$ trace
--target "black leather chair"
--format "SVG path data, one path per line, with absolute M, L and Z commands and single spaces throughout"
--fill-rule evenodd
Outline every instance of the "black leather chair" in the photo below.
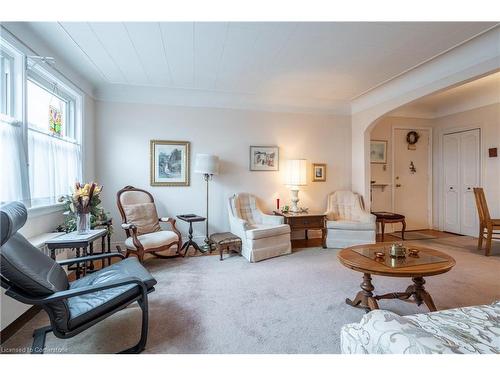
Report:
M 148 293 L 154 291 L 155 279 L 135 258 L 128 258 L 70 283 L 62 266 L 114 257 L 125 258 L 119 253 L 110 253 L 65 260 L 56 262 L 31 244 L 17 231 L 24 226 L 27 219 L 27 212 L 25 206 L 17 201 L 0 207 L 0 230 L 1 234 L 0 253 L 0 266 L 1 286 L 7 290 L 5 294 L 23 303 L 41 306 L 48 314 L 51 325 L 34 330 L 32 353 L 43 353 L 46 334 L 52 331 L 56 337 L 66 339 L 76 335 L 136 301 L 142 310 L 142 326 L 140 340 L 136 345 L 119 353 L 140 353 L 144 348 L 147 340 L 148 324 Z

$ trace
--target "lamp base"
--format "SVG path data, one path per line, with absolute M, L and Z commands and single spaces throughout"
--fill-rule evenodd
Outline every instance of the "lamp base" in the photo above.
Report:
M 293 213 L 297 213 L 302 211 L 301 210 L 298 206 L 299 199 L 298 196 L 299 190 L 297 189 L 292 189 L 291 192 L 291 203 L 292 203 L 289 211 Z

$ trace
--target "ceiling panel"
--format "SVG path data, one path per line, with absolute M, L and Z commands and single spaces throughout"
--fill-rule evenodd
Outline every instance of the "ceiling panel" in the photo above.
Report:
M 496 24 L 494 23 L 464 22 L 381 22 L 377 23 L 349 22 L 185 22 L 127 23 L 30 23 L 40 36 L 60 55 L 65 56 L 75 69 L 98 86 L 120 83 L 203 90 L 213 90 L 266 96 L 292 96 L 346 101 L 463 42 Z
M 194 34 L 194 86 L 201 89 L 214 89 L 217 75 L 220 71 L 222 56 L 227 35 L 229 23 L 212 23 L 205 22 L 201 23 L 195 23 Z
M 119 70 L 124 76 L 127 83 L 138 84 L 153 83 L 147 75 L 145 69 L 136 49 L 130 38 L 126 28 L 122 23 L 108 22 L 93 22 L 88 24 L 101 44 L 115 64 Z
M 194 57 L 193 45 L 194 43 L 193 32 L 194 24 L 191 22 L 174 22 L 170 23 L 161 23 L 161 29 L 167 57 L 171 71 L 173 84 L 175 87 L 194 88 L 194 67 L 193 63 Z
M 123 23 L 141 62 L 149 81 L 148 83 L 161 86 L 172 85 L 172 76 L 163 45 L 163 40 L 160 25 L 159 23 L 143 22 L 132 22 L 128 23 Z

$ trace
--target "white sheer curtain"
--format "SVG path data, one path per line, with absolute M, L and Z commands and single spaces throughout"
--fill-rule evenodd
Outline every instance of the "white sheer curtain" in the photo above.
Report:
M 17 200 L 26 200 L 28 196 L 26 188 L 27 184 L 26 154 L 23 147 L 23 136 L 22 127 L 18 123 L 6 121 L 0 117 L 0 202 L 5 202 Z
M 32 200 L 40 199 L 57 198 L 61 196 L 70 193 L 71 189 L 75 182 L 81 180 L 81 156 L 80 145 L 33 130 L 28 130 L 28 137 L 29 161 L 29 173 L 31 197 Z

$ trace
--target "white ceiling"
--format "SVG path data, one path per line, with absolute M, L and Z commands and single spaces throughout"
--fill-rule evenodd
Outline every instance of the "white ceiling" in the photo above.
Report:
M 450 114 L 495 103 L 500 103 L 500 71 L 486 76 L 440 92 L 427 96 L 416 101 L 399 108 L 391 113 L 392 116 L 419 117 L 431 118 L 440 117 Z
M 358 23 L 352 22 L 327 22 L 305 23 L 292 22 L 222 23 L 191 22 L 133 23 L 31 22 L 27 25 L 56 53 L 69 65 L 92 83 L 97 90 L 116 85 L 134 85 L 240 94 L 284 98 L 289 97 L 325 101 L 349 101 L 372 88 L 492 27 L 495 23 L 461 22 Z

